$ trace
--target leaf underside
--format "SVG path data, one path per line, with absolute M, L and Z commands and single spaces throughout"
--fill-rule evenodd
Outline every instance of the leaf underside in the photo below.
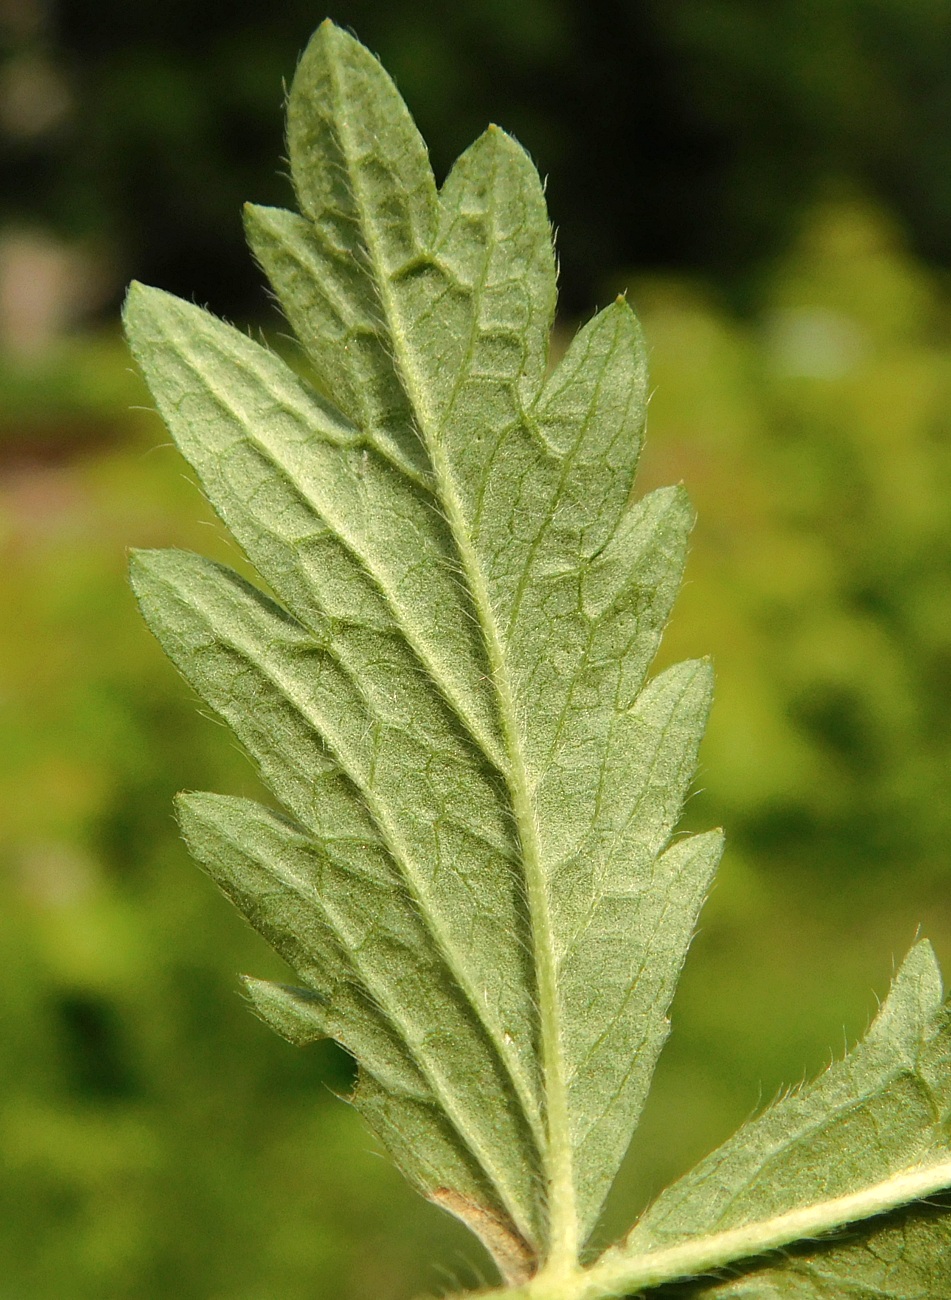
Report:
M 681 578 L 692 511 L 679 487 L 631 498 L 646 409 L 646 354 L 636 318 L 621 299 L 594 317 L 551 371 L 547 347 L 555 304 L 555 264 L 541 181 L 523 150 L 492 127 L 458 161 L 438 192 L 422 140 L 390 80 L 365 48 L 327 22 L 303 55 L 289 98 L 287 144 L 301 213 L 248 207 L 247 237 L 306 353 L 306 381 L 275 354 L 198 308 L 154 289 L 132 286 L 124 313 L 132 348 L 173 437 L 268 591 L 199 556 L 173 551 L 136 553 L 132 580 L 148 624 L 199 696 L 229 724 L 258 767 L 278 807 L 210 793 L 180 796 L 180 824 L 194 856 L 295 971 L 294 984 L 245 981 L 258 1013 L 293 1043 L 333 1036 L 359 1063 L 355 1102 L 416 1187 L 479 1234 L 512 1286 L 572 1273 L 634 1131 L 668 1027 L 667 1010 L 722 845 L 718 833 L 673 839 L 710 701 L 710 667 L 695 661 L 647 676 Z M 583 1274 L 594 1297 L 715 1267 L 644 1276 L 642 1264 L 680 1247 L 948 1156 L 944 1016 L 933 958 L 916 948 L 866 1043 L 799 1098 L 787 1098 L 663 1196 L 625 1242 Z M 871 1295 L 920 1292 L 819 1290 L 809 1269 L 844 1270 L 869 1237 L 768 1263 L 766 1272 L 699 1287 L 697 1295 Z M 872 1228 L 874 1239 L 912 1241 L 902 1258 L 926 1251 L 945 1219 L 922 1209 Z
M 853 1232 L 844 1231 L 828 1244 L 797 1246 L 721 1283 L 689 1289 L 692 1300 L 946 1300 L 951 1291 L 951 1201 L 947 1196 L 934 1201 L 910 1205 Z
M 621 1245 L 606 1253 L 597 1267 L 624 1293 L 624 1286 L 641 1278 L 653 1280 L 652 1264 L 685 1246 L 698 1252 L 694 1272 L 830 1232 L 832 1237 L 770 1258 L 746 1273 L 689 1292 L 702 1300 L 853 1297 L 935 1300 L 951 1295 L 951 1217 L 925 1203 L 880 1215 L 951 1184 L 951 1013 L 944 1001 L 940 974 L 929 943 L 919 942 L 906 959 L 865 1039 L 817 1080 L 775 1103 L 658 1198 Z M 839 1230 L 874 1214 L 859 1232 Z M 704 1241 L 711 1263 L 700 1260 Z

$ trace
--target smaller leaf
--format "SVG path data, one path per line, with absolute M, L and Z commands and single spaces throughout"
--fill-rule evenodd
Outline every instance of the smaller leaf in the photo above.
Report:
M 864 1041 L 817 1080 L 769 1108 L 660 1196 L 620 1246 L 610 1249 L 588 1273 L 588 1288 L 577 1293 L 586 1300 L 616 1295 L 706 1272 L 868 1219 L 861 1244 L 841 1249 L 875 1253 L 874 1234 L 897 1231 L 892 1223 L 874 1218 L 951 1185 L 951 1009 L 944 1003 L 940 973 L 930 944 L 921 942 L 909 953 Z M 761 1291 L 730 1291 L 747 1283 L 724 1283 L 726 1295 L 846 1295 L 850 1292 L 783 1290 L 785 1275 L 798 1286 L 806 1274 L 802 1256 L 796 1266 L 780 1258 L 764 1266 Z M 915 1236 L 927 1252 L 948 1230 L 936 1223 Z M 811 1276 L 818 1279 L 823 1259 L 835 1271 L 835 1256 L 818 1247 Z M 926 1257 L 906 1261 L 911 1270 L 931 1267 Z

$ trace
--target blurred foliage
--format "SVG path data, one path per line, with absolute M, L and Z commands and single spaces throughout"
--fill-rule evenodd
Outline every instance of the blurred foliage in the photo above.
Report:
M 180 544 L 240 565 L 153 415 L 132 409 L 145 401 L 118 337 L 73 337 L 44 355 L 0 364 L 0 598 L 7 613 L 0 636 L 0 1024 L 0 1144 L 0 1295 L 25 1300 L 330 1300 L 399 1300 L 485 1268 L 453 1223 L 413 1197 L 333 1091 L 347 1091 L 351 1069 L 335 1048 L 296 1052 L 255 1022 L 237 993 L 236 971 L 280 976 L 280 965 L 186 858 L 171 818 L 171 795 L 184 786 L 254 794 L 255 776 L 224 730 L 202 715 L 140 623 L 124 581 L 124 547 Z M 892 226 L 868 206 L 819 206 L 766 282 L 756 312 L 742 321 L 690 279 L 631 275 L 630 290 L 651 340 L 654 394 L 641 488 L 683 478 L 700 511 L 689 573 L 663 657 L 713 652 L 720 683 L 690 823 L 726 823 L 729 851 L 675 1006 L 675 1032 L 633 1156 L 615 1194 L 611 1221 L 621 1228 L 639 1203 L 776 1090 L 820 1066 L 860 1031 L 920 920 L 951 967 L 948 780 L 951 734 L 951 308 L 944 286 L 909 255 Z
M 325 13 L 355 30 L 394 73 L 429 143 L 439 175 L 491 119 L 517 134 L 551 178 L 550 201 L 559 223 L 563 279 L 569 310 L 583 310 L 604 267 L 628 264 L 699 269 L 740 298 L 764 259 L 783 246 L 797 217 L 827 188 L 850 182 L 900 215 L 920 254 L 945 266 L 951 259 L 951 10 L 944 0 L 536 0 L 412 0 L 337 0 Z M 262 300 L 243 248 L 238 213 L 242 201 L 286 203 L 290 189 L 275 162 L 281 155 L 281 84 L 323 11 L 307 0 L 262 6 L 257 0 L 70 0 L 3 0 L 0 11 L 0 224 L 37 223 L 107 247 L 118 266 L 113 291 L 131 274 L 241 314 L 261 309 Z

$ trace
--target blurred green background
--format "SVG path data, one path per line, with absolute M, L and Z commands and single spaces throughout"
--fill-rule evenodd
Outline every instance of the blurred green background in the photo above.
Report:
M 720 683 L 689 824 L 726 824 L 729 850 L 674 1008 L 674 1032 L 643 1127 L 612 1202 L 609 1224 L 620 1228 L 643 1200 L 781 1088 L 820 1068 L 862 1030 L 919 925 L 951 966 L 951 224 L 951 8 L 937 0 L 474 0 L 344 0 L 329 12 L 383 56 L 419 119 L 439 174 L 490 118 L 517 133 L 550 177 L 549 200 L 559 232 L 565 331 L 625 287 L 646 323 L 655 384 L 642 486 L 684 479 L 700 511 L 690 572 L 662 657 L 713 653 Z M 254 792 L 255 776 L 227 733 L 199 711 L 138 620 L 124 577 L 126 547 L 175 544 L 234 559 L 132 373 L 115 321 L 124 282 L 135 274 L 278 337 L 280 327 L 240 238 L 240 201 L 288 202 L 280 159 L 282 82 L 324 11 L 309 4 L 166 0 L 0 0 L 0 595 L 6 614 L 0 635 L 0 1300 L 397 1300 L 489 1275 L 463 1232 L 404 1187 L 345 1104 L 351 1067 L 333 1046 L 295 1052 L 254 1021 L 237 991 L 237 971 L 281 976 L 281 967 L 184 855 L 170 814 L 179 787 Z

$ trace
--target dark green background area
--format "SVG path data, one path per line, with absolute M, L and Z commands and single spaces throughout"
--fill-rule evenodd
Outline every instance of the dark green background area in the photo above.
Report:
M 490 119 L 520 138 L 549 178 L 569 308 L 585 311 L 611 266 L 685 267 L 711 275 L 732 294 L 740 294 L 750 273 L 784 245 L 804 207 L 828 189 L 851 184 L 881 200 L 902 219 L 917 252 L 945 264 L 951 253 L 951 11 L 941 0 L 669 0 L 404 0 L 343 0 L 329 12 L 379 54 L 413 106 L 439 175 Z M 65 230 L 108 234 L 128 271 L 241 312 L 261 302 L 242 249 L 237 212 L 243 200 L 283 201 L 289 188 L 279 172 L 281 86 L 322 12 L 303 0 L 264 5 L 250 1 L 65 0 L 32 25 L 6 21 L 6 42 L 11 58 L 50 58 L 65 79 L 75 106 L 54 131 L 5 142 L 0 212 L 40 214 Z M 39 0 L 5 0 L 10 14 L 39 8 Z
M 688 825 L 725 824 L 729 849 L 674 1007 L 674 1034 L 609 1218 L 619 1230 L 643 1201 L 782 1087 L 818 1070 L 862 1030 L 920 924 L 951 970 L 951 166 L 951 10 L 935 0 L 698 0 L 420 4 L 355 1 L 332 12 L 385 58 L 419 120 L 440 175 L 489 118 L 514 131 L 546 171 L 566 293 L 554 350 L 597 304 L 627 289 L 648 331 L 654 388 L 641 487 L 684 480 L 699 510 L 690 569 L 661 659 L 713 653 L 719 686 Z M 0 1222 L 0 1300 L 396 1300 L 477 1280 L 488 1267 L 462 1231 L 407 1190 L 344 1103 L 352 1067 L 333 1046 L 296 1052 L 254 1020 L 238 992 L 237 972 L 282 977 L 282 967 L 187 858 L 172 822 L 171 797 L 181 787 L 257 793 L 255 774 L 225 730 L 202 713 L 141 625 L 124 577 L 128 546 L 183 545 L 240 565 L 153 414 L 119 337 L 114 307 L 131 274 L 194 298 L 289 347 L 240 236 L 241 201 L 289 202 L 280 162 L 282 82 L 322 12 L 294 0 L 278 5 L 0 0 L 0 594 Z M 95 286 L 57 306 L 26 328 L 45 274 L 71 260 Z

